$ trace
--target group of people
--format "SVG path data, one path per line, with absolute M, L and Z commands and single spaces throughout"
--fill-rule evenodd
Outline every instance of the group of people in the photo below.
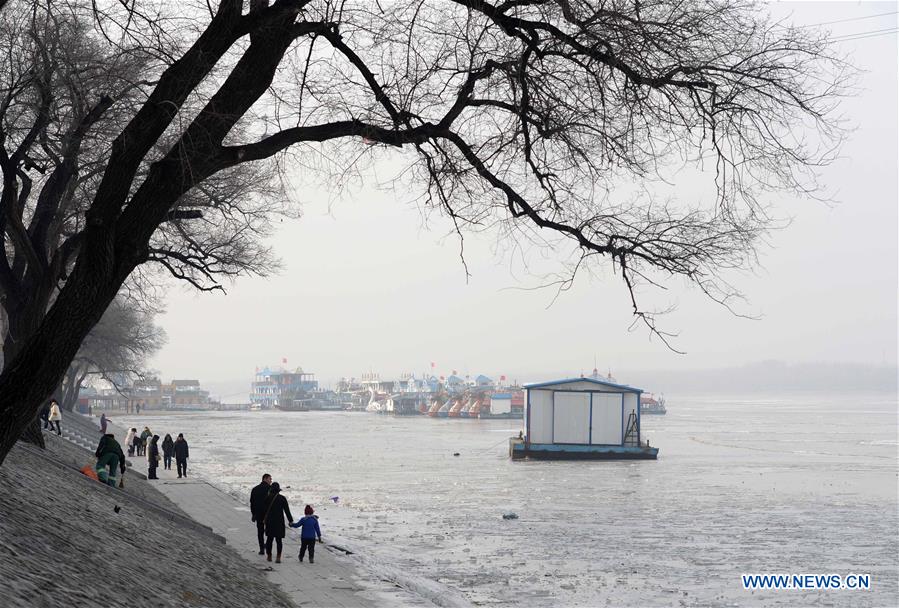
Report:
M 320 527 L 312 506 L 307 504 L 304 510 L 304 516 L 294 523 L 287 499 L 280 491 L 280 485 L 272 480 L 271 474 L 264 474 L 261 483 L 253 488 L 250 495 L 251 520 L 256 523 L 259 548 L 259 555 L 266 555 L 267 561 L 272 562 L 273 544 L 276 548 L 275 563 L 281 563 L 283 544 L 283 540 L 286 535 L 285 516 L 290 527 L 301 529 L 301 545 L 298 557 L 302 563 L 308 550 L 309 563 L 314 563 L 314 550 L 316 541 L 322 542 Z
M 45 403 L 40 412 L 40 419 L 43 424 L 43 429 L 48 430 L 51 432 L 55 431 L 57 435 L 61 435 L 61 418 L 62 420 L 61 410 L 58 403 L 55 399 L 51 399 L 49 403 Z
M 170 434 L 166 434 L 160 446 L 159 435 L 154 434 L 146 425 L 144 429 L 139 435 L 136 428 L 130 428 L 125 440 L 129 456 L 145 456 L 148 464 L 147 479 L 158 479 L 157 472 L 160 460 L 162 461 L 165 470 L 170 470 L 173 456 L 175 460 L 178 479 L 187 476 L 187 463 L 189 456 L 189 446 L 182 433 L 177 434 L 177 438 L 173 440 Z

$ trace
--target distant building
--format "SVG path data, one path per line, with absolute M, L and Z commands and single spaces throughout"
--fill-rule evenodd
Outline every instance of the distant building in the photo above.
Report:
M 157 378 L 136 381 L 130 390 L 125 391 L 128 406 L 134 410 L 139 404 L 142 408 L 151 409 L 168 409 L 205 408 L 211 405 L 208 391 L 202 390 L 199 380 L 192 379 L 186 380 L 174 380 L 170 383 L 164 384 Z
M 475 386 L 480 389 L 493 388 L 493 380 L 485 375 L 481 374 L 476 377 L 475 382 Z
M 458 392 L 462 391 L 466 387 L 467 383 L 464 379 L 454 373 L 447 378 L 445 382 L 445 386 L 447 391 L 452 392 Z
M 167 409 L 218 409 L 219 403 L 210 399 L 209 392 L 202 389 L 199 380 L 192 379 L 182 380 L 175 380 L 167 384 L 154 377 L 134 381 L 130 386 L 124 386 L 120 389 L 108 388 L 99 391 L 86 387 L 80 391 L 79 398 L 84 398 L 92 407 L 105 410 L 118 409 L 129 411 L 136 411 L 138 406 L 142 409 L 152 410 Z
M 257 371 L 251 386 L 250 403 L 265 409 L 274 408 L 283 405 L 287 405 L 295 399 L 318 388 L 318 383 L 314 378 L 314 374 L 304 372 L 301 367 L 291 371 L 281 368 L 277 369 L 265 368 Z
M 163 390 L 169 399 L 169 404 L 175 407 L 192 405 L 201 406 L 208 405 L 210 401 L 208 391 L 202 390 L 199 380 L 172 380 L 171 385 L 163 385 Z

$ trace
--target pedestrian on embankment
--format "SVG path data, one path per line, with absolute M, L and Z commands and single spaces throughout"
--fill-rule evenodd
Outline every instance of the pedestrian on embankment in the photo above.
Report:
M 160 453 L 158 443 L 159 439 L 159 435 L 153 435 L 147 447 L 146 453 L 148 464 L 148 479 L 158 479 L 156 473 L 160 458 Z
M 148 426 L 145 426 L 144 430 L 140 434 L 141 443 L 140 443 L 138 455 L 146 455 L 146 450 L 147 444 L 149 440 L 153 435 Z
M 174 443 L 173 447 L 176 464 L 177 473 L 179 478 L 187 476 L 187 461 L 189 457 L 189 448 L 188 444 L 184 438 L 182 433 L 179 433 Z
M 308 548 L 309 560 L 310 564 L 314 563 L 314 551 L 316 540 L 322 543 L 320 527 L 318 521 L 318 516 L 314 515 L 314 510 L 312 506 L 307 504 L 304 510 L 304 516 L 295 524 L 290 525 L 295 528 L 301 528 L 301 546 L 298 558 L 303 563 L 304 555 Z
M 131 429 L 134 433 L 134 437 L 131 441 L 134 445 L 132 446 L 134 450 L 134 456 L 141 456 L 141 445 L 143 445 L 143 441 L 141 441 L 140 435 L 137 434 L 137 429 Z
M 165 439 L 164 437 L 162 444 L 163 458 L 164 470 L 171 470 L 171 464 L 173 452 L 174 442 L 170 434 L 166 434 Z
M 286 497 L 280 494 L 280 485 L 275 481 L 270 487 L 264 516 L 266 540 L 265 548 L 267 561 L 271 562 L 273 543 L 277 545 L 276 563 L 280 563 L 283 549 L 283 539 L 286 534 L 286 530 L 284 518 L 286 514 L 288 522 L 292 524 L 293 520 Z
M 100 431 L 102 435 L 106 435 L 108 420 L 104 411 L 101 415 L 99 423 L 100 427 Z
M 61 426 L 60 426 L 62 415 L 57 401 L 55 399 L 50 401 L 50 412 L 48 418 L 50 431 L 54 431 L 54 424 L 57 435 L 61 435 Z
M 126 469 L 125 458 L 120 445 L 115 438 L 113 433 L 103 434 L 98 445 L 95 455 L 98 459 L 95 467 L 99 480 L 115 488 L 117 480 L 116 475 L 116 470 L 119 469 L 123 476 Z
M 49 418 L 51 407 L 49 402 L 45 402 L 40 412 L 40 419 L 43 423 L 42 427 L 44 430 L 48 429 L 49 423 Z
M 265 512 L 267 505 L 267 499 L 272 481 L 271 474 L 263 474 L 261 483 L 256 486 L 251 490 L 250 499 L 251 521 L 255 522 L 257 530 L 257 536 L 259 548 L 259 555 L 265 554 Z
M 125 444 L 127 447 L 128 452 L 128 456 L 134 456 L 136 448 L 135 438 L 138 438 L 136 428 L 131 428 L 128 432 L 125 439 Z

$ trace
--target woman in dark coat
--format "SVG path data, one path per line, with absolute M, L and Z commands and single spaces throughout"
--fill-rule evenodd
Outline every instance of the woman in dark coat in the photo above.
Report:
M 159 435 L 153 435 L 147 446 L 148 473 L 147 478 L 150 479 L 158 479 L 156 472 L 160 458 L 158 442 L 159 440 Z
M 162 443 L 164 469 L 169 470 L 171 469 L 171 464 L 174 448 L 174 442 L 170 434 L 166 434 L 166 435 Z
M 282 541 L 286 533 L 286 529 L 284 517 L 286 515 L 288 522 L 292 524 L 293 520 L 286 497 L 280 494 L 280 485 L 276 481 L 270 485 L 264 518 L 265 522 L 266 543 L 265 548 L 268 562 L 272 561 L 272 550 L 273 540 L 277 545 L 276 563 L 280 563 L 283 546 Z

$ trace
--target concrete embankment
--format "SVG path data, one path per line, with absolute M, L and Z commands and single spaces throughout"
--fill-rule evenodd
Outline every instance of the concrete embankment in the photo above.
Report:
M 111 488 L 80 474 L 80 467 L 96 462 L 92 453 L 100 437 L 97 419 L 68 413 L 63 420 L 63 438 L 46 432 L 47 450 L 19 442 L 0 469 L 0 605 L 4 608 L 107 606 L 153 607 L 276 608 L 302 605 L 343 608 L 392 607 L 433 607 L 433 603 L 393 582 L 359 570 L 358 564 L 337 546 L 319 545 L 315 564 L 298 564 L 296 531 L 289 531 L 282 565 L 270 563 L 257 554 L 254 527 L 246 504 L 194 475 L 182 480 L 160 467 L 157 481 L 147 481 L 145 457 L 130 457 L 123 490 Z M 110 423 L 109 429 L 122 442 L 126 432 Z
M 124 490 L 109 488 L 80 474 L 78 467 L 95 462 L 92 453 L 54 435 L 46 435 L 47 450 L 20 443 L 15 446 L 0 469 L 0 603 L 4 608 L 125 606 L 142 607 L 196 606 L 229 608 L 244 606 L 288 607 L 295 605 L 284 592 L 267 580 L 260 567 L 243 560 L 221 537 L 186 515 L 184 511 L 133 472 L 126 473 Z M 89 425 L 97 440 L 100 433 Z M 68 426 L 74 416 L 68 415 Z

